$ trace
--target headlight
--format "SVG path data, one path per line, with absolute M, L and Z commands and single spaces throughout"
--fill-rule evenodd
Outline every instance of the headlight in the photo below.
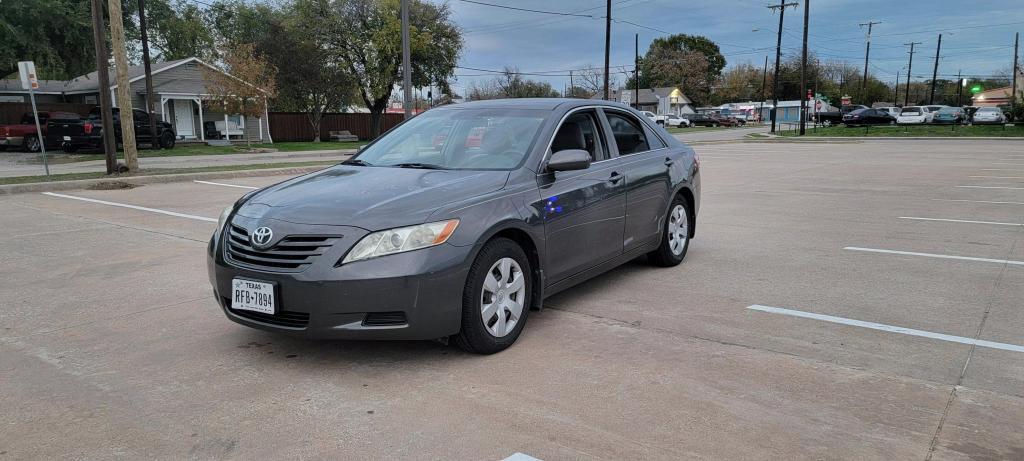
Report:
M 218 221 L 216 235 L 220 235 L 227 221 L 233 210 L 234 206 L 232 205 L 225 208 L 219 216 Z
M 375 232 L 365 236 L 352 248 L 341 262 L 341 264 L 425 248 L 441 244 L 447 241 L 459 224 L 459 219 L 450 220 L 405 227 Z

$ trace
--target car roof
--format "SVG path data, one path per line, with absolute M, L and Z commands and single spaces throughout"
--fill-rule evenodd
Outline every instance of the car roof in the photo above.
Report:
M 512 99 L 504 99 L 482 100 L 443 106 L 436 109 L 466 109 L 489 108 L 525 109 L 552 110 L 559 108 L 571 108 L 583 106 L 603 106 L 622 109 L 630 106 L 618 102 L 592 99 L 564 98 L 516 98 Z

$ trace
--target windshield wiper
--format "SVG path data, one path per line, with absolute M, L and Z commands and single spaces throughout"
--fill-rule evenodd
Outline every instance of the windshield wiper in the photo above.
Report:
M 408 163 L 400 163 L 389 166 L 404 168 L 424 169 L 445 170 L 450 168 L 441 165 L 426 163 L 419 163 L 412 162 Z
M 373 165 L 363 160 L 357 159 L 348 159 L 350 160 L 343 161 L 342 164 L 345 165 L 366 166 L 371 166 Z

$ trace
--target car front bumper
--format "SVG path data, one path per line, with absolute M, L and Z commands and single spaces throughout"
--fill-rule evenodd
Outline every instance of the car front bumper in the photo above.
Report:
M 208 273 L 218 304 L 228 319 L 249 327 L 301 337 L 319 339 L 394 340 L 425 340 L 446 337 L 458 332 L 461 324 L 463 290 L 475 247 L 444 244 L 433 247 L 335 266 L 351 246 L 366 233 L 360 230 L 344 238 L 307 268 L 299 272 L 280 272 L 247 268 L 227 259 L 216 238 L 211 238 L 208 254 Z M 238 310 L 231 308 L 232 284 L 236 277 L 275 284 L 275 315 L 269 315 Z
M 0 137 L 0 146 L 7 147 L 20 147 L 23 143 L 24 137 L 18 136 L 10 136 L 6 137 Z

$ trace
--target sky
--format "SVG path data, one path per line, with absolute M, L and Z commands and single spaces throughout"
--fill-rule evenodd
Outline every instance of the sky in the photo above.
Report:
M 869 73 L 884 81 L 905 80 L 909 46 L 904 44 L 916 42 L 912 74 L 914 80 L 931 79 L 938 34 L 943 33 L 939 70 L 940 78 L 955 79 L 958 72 L 980 76 L 1008 70 L 1012 66 L 1014 33 L 1024 31 L 1024 3 L 1020 0 L 963 1 L 937 0 L 810 0 L 809 48 L 823 60 L 845 60 L 863 67 L 867 28 L 858 24 L 874 21 Z M 466 68 L 499 70 L 508 65 L 532 74 L 528 78 L 546 81 L 560 91 L 569 84 L 568 70 L 603 66 L 605 0 L 447 0 L 456 23 L 464 32 L 465 46 L 457 68 L 455 90 L 461 94 L 471 83 L 490 79 L 490 73 Z M 634 55 L 634 34 L 639 34 L 639 49 L 642 56 L 653 39 L 673 33 L 704 35 L 719 44 L 729 66 L 747 62 L 761 68 L 767 55 L 773 64 L 779 14 L 768 9 L 766 0 L 612 0 L 611 64 L 620 84 L 625 81 L 624 69 L 631 72 Z M 804 1 L 798 7 L 786 9 L 782 48 L 783 58 L 800 55 Z M 545 14 L 480 5 L 476 1 L 519 8 L 594 16 L 588 17 Z

